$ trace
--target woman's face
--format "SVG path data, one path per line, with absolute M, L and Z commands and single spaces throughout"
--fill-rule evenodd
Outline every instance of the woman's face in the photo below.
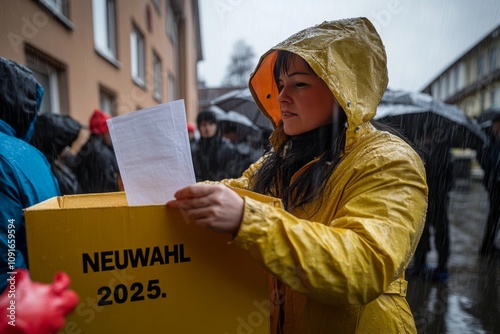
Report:
M 285 133 L 291 136 L 298 135 L 328 124 L 332 123 L 334 106 L 337 102 L 325 82 L 312 72 L 305 62 L 301 57 L 295 55 L 290 59 L 288 68 L 280 73 L 277 83 L 279 92 L 278 99 L 282 115 L 283 124 Z
M 199 124 L 199 128 L 200 136 L 203 138 L 209 138 L 214 137 L 217 131 L 217 123 L 205 120 Z

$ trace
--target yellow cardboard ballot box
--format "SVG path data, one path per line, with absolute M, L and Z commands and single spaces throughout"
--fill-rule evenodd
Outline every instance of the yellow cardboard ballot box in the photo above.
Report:
M 71 277 L 71 288 L 77 292 L 80 298 L 78 306 L 67 318 L 63 333 L 171 333 L 175 334 L 212 333 L 228 334 L 237 333 L 269 333 L 269 314 L 270 308 L 266 272 L 244 252 L 237 247 L 228 243 L 229 237 L 186 223 L 180 210 L 168 208 L 164 205 L 128 206 L 124 192 L 114 193 L 64 196 L 53 198 L 25 210 L 30 271 L 32 280 L 47 283 L 51 282 L 56 272 L 63 271 Z

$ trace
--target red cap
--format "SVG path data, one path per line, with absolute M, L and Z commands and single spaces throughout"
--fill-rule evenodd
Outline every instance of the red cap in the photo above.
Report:
M 190 122 L 187 123 L 187 128 L 188 132 L 195 132 L 195 128 L 194 124 L 193 124 Z
M 106 121 L 107 119 L 111 118 L 111 116 L 98 109 L 96 109 L 91 117 L 90 122 L 90 130 L 92 134 L 96 134 L 96 135 L 109 133 L 109 130 Z

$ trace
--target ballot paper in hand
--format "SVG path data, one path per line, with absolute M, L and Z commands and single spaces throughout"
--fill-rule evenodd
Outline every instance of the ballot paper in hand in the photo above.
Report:
M 193 166 L 187 128 L 184 100 L 177 100 L 112 118 L 107 121 L 127 200 L 129 205 L 146 205 L 163 204 L 170 200 L 174 199 L 174 193 L 179 189 L 196 182 Z

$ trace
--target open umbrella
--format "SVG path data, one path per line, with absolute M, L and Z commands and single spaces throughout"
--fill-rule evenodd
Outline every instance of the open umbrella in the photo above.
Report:
M 261 139 L 261 129 L 258 127 L 247 117 L 235 111 L 229 110 L 219 121 L 220 126 L 223 133 L 228 132 L 235 132 L 237 135 L 237 142 L 244 141 L 253 142 Z
M 238 89 L 222 95 L 212 100 L 211 104 L 219 107 L 226 111 L 233 110 L 245 116 L 257 126 L 265 131 L 270 133 L 273 129 L 272 125 L 269 119 L 262 114 L 254 100 L 248 88 L 243 89 Z
M 427 94 L 423 93 L 394 90 L 387 90 L 384 95 L 378 108 L 374 119 L 393 126 L 400 129 L 408 138 L 415 142 L 424 135 L 431 135 L 435 141 L 449 141 L 451 147 L 472 148 L 478 150 L 488 143 L 488 138 L 477 122 L 469 118 L 458 108 L 452 105 L 444 103 Z

